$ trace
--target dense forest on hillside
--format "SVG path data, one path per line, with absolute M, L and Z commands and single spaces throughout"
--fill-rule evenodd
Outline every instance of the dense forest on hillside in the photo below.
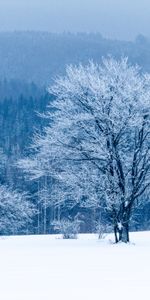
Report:
M 75 34 L 68 33 L 60 34 L 53 34 L 45 32 L 26 32 L 2 33 L 1 31 L 0 36 L 0 152 L 2 153 L 0 165 L 0 183 L 30 194 L 30 201 L 38 208 L 38 212 L 34 215 L 32 224 L 29 225 L 28 232 L 34 233 L 53 232 L 53 228 L 50 221 L 54 219 L 60 213 L 52 206 L 46 208 L 46 221 L 44 220 L 45 216 L 45 209 L 42 200 L 38 194 L 39 186 L 40 183 L 36 181 L 29 182 L 16 165 L 16 161 L 25 156 L 30 152 L 29 148 L 35 131 L 41 131 L 48 121 L 40 117 L 38 113 L 43 113 L 49 103 L 54 97 L 47 92 L 47 87 L 49 86 L 56 75 L 60 75 L 64 73 L 66 65 L 71 64 L 79 64 L 81 61 L 84 65 L 90 60 L 100 62 L 103 56 L 111 56 L 118 58 L 128 55 L 130 63 L 137 64 L 145 71 L 150 72 L 150 41 L 143 36 L 138 36 L 134 42 L 116 41 L 105 39 L 99 34 L 87 34 L 83 33 Z M 92 231 L 95 226 L 93 221 L 93 217 L 98 211 L 77 207 L 68 207 L 62 211 L 63 217 L 69 212 L 70 218 L 76 216 L 79 212 L 83 215 L 82 231 Z M 146 229 L 150 228 L 150 220 L 149 216 L 150 206 L 148 203 L 143 207 L 137 209 L 132 225 L 134 229 Z M 3 226 L 0 230 L 0 234 L 13 233 Z M 27 232 L 27 228 L 24 227 L 14 233 Z M 102 213 L 102 220 L 106 218 L 105 213 Z M 49 189 L 51 189 L 52 182 L 49 182 Z
M 71 63 L 76 64 L 80 62 L 87 63 L 89 59 L 99 62 L 103 56 L 111 55 L 116 58 L 123 56 L 128 56 L 131 63 L 135 64 L 136 63 L 140 65 L 145 71 L 150 71 L 150 41 L 141 35 L 137 37 L 135 41 L 129 42 L 104 39 L 99 33 L 95 34 L 88 34 L 82 33 L 74 34 L 68 33 L 60 34 L 56 34 L 45 32 L 15 32 L 11 33 L 7 32 L 6 33 L 0 32 L 0 79 L 16 79 L 23 80 L 27 82 L 34 82 L 38 84 L 47 86 L 55 75 L 59 75 L 63 73 L 67 64 Z

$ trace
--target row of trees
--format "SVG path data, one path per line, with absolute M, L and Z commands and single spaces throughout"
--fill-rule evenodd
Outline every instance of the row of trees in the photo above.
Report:
M 26 192 L 22 192 L 11 188 L 6 185 L 2 184 L 0 184 L 0 234 L 17 234 L 22 232 L 27 233 L 30 229 L 30 228 L 32 221 L 33 216 L 36 214 L 36 209 L 34 205 L 30 202 L 29 196 Z M 0 162 L 4 160 L 4 155 L 0 152 Z
M 129 65 L 126 58 L 119 61 L 110 58 L 103 61 L 102 66 L 91 62 L 86 66 L 69 66 L 64 77 L 57 78 L 55 83 L 48 91 L 56 97 L 52 100 L 44 117 L 50 123 L 39 133 L 34 135 L 30 156 L 19 161 L 18 165 L 32 182 L 37 182 L 39 187 L 38 192 L 40 201 L 43 201 L 43 206 L 45 217 L 45 228 L 47 208 L 53 208 L 58 220 L 62 219 L 64 208 L 69 207 L 76 212 L 71 215 L 77 218 L 78 212 L 77 208 L 92 208 L 101 220 L 101 214 L 108 214 L 107 220 L 111 220 L 114 229 L 115 241 L 129 242 L 129 225 L 135 207 L 146 201 L 150 184 L 149 177 L 149 133 L 150 74 L 141 74 L 140 68 Z
M 122 55 L 128 56 L 131 63 L 138 63 L 142 67 L 144 71 L 150 71 L 150 40 L 140 35 L 135 41 L 131 42 L 114 40 L 110 40 L 102 37 L 100 33 L 64 33 L 34 32 L 0 32 L 0 79 L 19 79 L 22 81 L 34 82 L 40 85 L 47 85 L 52 78 L 58 74 L 64 74 L 66 66 L 71 63 L 76 64 L 79 62 L 88 63 L 89 59 L 92 59 L 96 62 L 100 62 L 102 57 L 111 54 L 113 57 L 118 58 Z
M 16 161 L 22 156 L 24 152 L 28 153 L 28 147 L 31 141 L 31 137 L 34 131 L 35 126 L 41 129 L 44 123 L 44 121 L 37 116 L 37 111 L 41 111 L 44 110 L 49 100 L 47 93 L 33 83 L 29 84 L 15 80 L 10 81 L 6 80 L 0 82 L 0 234 L 15 234 L 37 232 L 33 230 L 34 224 L 34 220 L 37 216 L 36 204 L 33 198 L 32 188 L 25 181 L 22 175 L 16 167 Z

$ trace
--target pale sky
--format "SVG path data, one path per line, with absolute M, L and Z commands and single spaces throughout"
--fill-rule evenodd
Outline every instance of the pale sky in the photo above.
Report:
M 0 31 L 19 30 L 38 30 L 54 32 L 61 32 L 65 31 L 76 32 L 100 32 L 105 37 L 128 40 L 133 39 L 139 34 L 143 34 L 150 37 L 150 0 L 0 0 Z

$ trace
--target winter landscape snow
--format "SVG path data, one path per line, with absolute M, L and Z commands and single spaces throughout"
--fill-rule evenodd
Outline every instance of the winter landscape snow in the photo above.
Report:
M 150 32 L 148 24 L 150 12 L 150 0 L 57 0 L 0 0 L 0 300 L 150 300 L 150 124 Z
M 58 235 L 4 237 L 0 239 L 0 283 L 1 281 L 0 296 L 0 300 L 39 300 L 60 299 L 69 300 L 86 299 L 90 300 L 127 299 L 144 299 L 148 300 L 150 293 L 150 232 L 131 233 L 131 244 L 113 244 L 113 239 L 111 235 L 102 240 L 98 240 L 97 235 L 79 235 L 79 238 L 75 240 L 64 240 Z

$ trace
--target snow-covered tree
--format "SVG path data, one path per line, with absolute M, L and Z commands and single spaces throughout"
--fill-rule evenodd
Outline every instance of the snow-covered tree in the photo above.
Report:
M 4 176 L 0 177 L 0 234 L 16 234 L 22 230 L 22 232 L 27 232 L 28 228 L 32 221 L 32 218 L 36 212 L 34 205 L 31 202 L 28 194 L 24 192 L 20 192 L 11 188 L 7 185 L 2 184 L 2 179 Z M 7 161 L 7 156 L 5 155 L 4 154 L 2 149 L 0 149 L 0 175 L 3 174 L 5 167 L 4 167 Z
M 31 177 L 37 178 L 44 176 L 52 176 L 57 179 L 62 187 L 66 186 L 65 191 L 70 193 L 70 197 L 76 202 L 83 201 L 85 206 L 90 205 L 100 206 L 105 197 L 105 205 L 108 212 L 112 219 L 116 242 L 121 241 L 129 242 L 129 224 L 134 207 L 138 205 L 140 199 L 144 199 L 144 193 L 146 193 L 150 184 L 149 179 L 149 113 L 150 91 L 150 75 L 141 73 L 140 69 L 136 66 L 130 66 L 126 58 L 119 61 L 110 58 L 104 59 L 102 65 L 95 64 L 91 62 L 86 66 L 81 65 L 67 67 L 66 76 L 57 78 L 54 85 L 49 90 L 56 98 L 49 107 L 46 117 L 50 119 L 50 125 L 46 127 L 43 134 L 35 136 L 33 144 L 34 154 L 28 159 L 20 162 L 25 171 L 29 171 Z
M 26 193 L 22 193 L 17 191 L 14 191 L 7 187 L 2 185 L 0 185 L 0 234 L 17 234 L 18 230 L 22 230 L 27 233 L 28 225 L 31 223 L 33 215 L 35 214 L 35 209 L 33 205 L 30 202 Z

